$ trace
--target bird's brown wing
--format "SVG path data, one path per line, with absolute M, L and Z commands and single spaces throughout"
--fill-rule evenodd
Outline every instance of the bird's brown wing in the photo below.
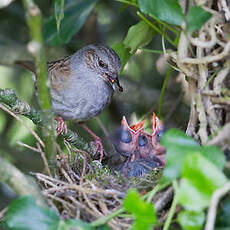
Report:
M 62 89 L 62 88 L 67 86 L 69 78 L 70 78 L 70 58 L 69 56 L 62 59 L 48 63 L 48 70 L 52 88 L 56 90 Z
M 70 56 L 69 56 L 59 60 L 50 62 L 47 63 L 48 72 L 50 79 L 52 87 L 57 90 L 64 87 L 70 75 Z M 16 59 L 15 64 L 21 66 L 35 74 L 36 77 L 36 75 L 35 64 L 31 61 L 21 60 L 17 60 Z M 36 83 L 35 81 L 35 85 L 36 87 Z

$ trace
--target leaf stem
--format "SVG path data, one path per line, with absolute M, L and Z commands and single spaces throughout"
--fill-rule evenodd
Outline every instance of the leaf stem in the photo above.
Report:
M 126 210 L 122 207 L 122 208 L 119 209 L 107 216 L 103 217 L 100 218 L 90 224 L 91 226 L 95 227 L 103 225 L 107 223 L 108 221 L 117 216 Z
M 161 50 L 154 50 L 141 48 L 140 50 L 144 52 L 147 52 L 157 54 L 161 54 L 165 53 Z
M 175 213 L 176 207 L 178 200 L 178 184 L 176 180 L 174 182 L 173 180 L 174 196 L 173 201 L 170 209 L 168 215 L 167 219 L 164 225 L 163 230 L 168 230 L 170 226 L 172 219 Z
M 135 7 L 139 8 L 139 7 L 136 3 L 125 0 L 115 0 L 118 2 L 124 3 L 128 5 L 131 5 Z
M 170 68 L 167 73 L 164 81 L 163 84 L 161 91 L 160 98 L 159 106 L 158 111 L 158 117 L 161 117 L 162 108 L 165 92 L 165 91 L 170 75 L 172 71 L 172 69 Z
M 171 182 L 167 182 L 162 184 L 159 183 L 148 193 L 144 196 L 143 197 L 143 198 L 147 197 L 147 202 L 151 202 L 151 201 L 157 192 L 161 191 L 162 190 L 168 186 L 169 186 Z
M 137 14 L 140 18 L 148 24 L 151 28 L 164 37 L 165 37 L 166 40 L 175 47 L 176 47 L 176 46 L 173 41 L 172 41 L 168 35 L 161 31 L 161 29 L 160 29 L 146 18 L 145 16 L 138 11 Z

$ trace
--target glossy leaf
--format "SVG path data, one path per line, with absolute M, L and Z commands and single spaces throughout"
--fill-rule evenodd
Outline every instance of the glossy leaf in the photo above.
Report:
M 126 47 L 131 49 L 131 53 L 135 53 L 137 49 L 145 46 L 151 41 L 155 33 L 153 31 L 144 21 L 140 21 L 139 23 L 130 27 L 127 35 L 123 42 Z
M 130 52 L 130 49 L 129 48 L 125 48 L 127 47 L 122 43 L 115 43 L 112 47 L 114 50 L 118 55 L 120 59 L 122 64 L 121 73 L 122 73 L 126 64 L 132 55 Z
M 189 179 L 201 192 L 211 195 L 216 189 L 221 187 L 222 186 L 227 182 L 227 178 L 225 176 L 215 165 L 200 154 L 193 154 L 188 156 L 187 156 L 183 166 L 182 173 L 182 177 L 185 178 Z
M 56 230 L 58 227 L 59 221 L 59 217 L 57 213 L 53 210 L 36 205 L 35 201 L 33 197 L 25 196 L 23 196 L 13 201 L 10 205 L 7 212 L 6 217 L 6 225 L 8 230 Z
M 71 219 L 64 221 L 60 219 L 58 213 L 51 209 L 45 207 L 41 207 L 36 204 L 34 198 L 29 196 L 23 196 L 13 201 L 10 205 L 7 212 L 5 220 L 5 224 L 8 230 L 66 230 L 76 229 L 83 230 L 92 230 L 96 229 L 89 224 L 80 220 L 75 220 Z M 107 226 L 102 226 L 101 229 L 108 229 Z
M 205 216 L 204 212 L 199 212 L 185 211 L 181 211 L 178 216 L 177 219 L 180 224 L 184 230 L 201 230 L 205 220 Z
M 171 129 L 162 137 L 161 144 L 165 147 L 167 151 L 166 158 L 166 166 L 164 172 L 164 178 L 170 181 L 177 178 L 181 176 L 181 171 L 184 159 L 191 154 L 198 153 L 204 156 L 214 164 L 221 170 L 224 168 L 225 162 L 225 157 L 223 153 L 220 149 L 215 146 L 199 146 L 196 141 L 184 134 L 181 130 Z
M 138 0 L 139 6 L 142 12 L 148 14 L 153 15 L 161 20 L 171 24 L 177 25 L 181 25 L 181 24 L 184 20 L 184 15 L 182 11 L 182 9 L 177 0 Z
M 46 22 L 44 26 L 44 33 L 45 41 L 53 45 L 63 44 L 69 42 L 73 35 L 74 35 L 81 29 L 85 22 L 89 14 L 92 10 L 98 1 L 99 0 L 80 0 L 76 1 L 70 0 L 72 1 L 69 1 L 65 4 L 64 13 L 65 16 L 61 24 L 60 30 L 58 33 L 56 25 L 56 20 L 54 16 L 50 17 Z
M 226 160 L 225 156 L 221 150 L 221 149 L 215 146 L 203 146 L 201 147 L 200 148 L 200 153 L 204 156 L 214 164 L 221 170 L 223 170 L 226 162 Z
M 196 211 L 199 212 L 201 211 L 208 206 L 209 202 L 209 196 L 206 194 L 200 193 L 199 191 L 188 179 L 184 178 L 182 178 L 180 184 L 178 194 L 178 198 L 179 202 L 182 206 L 188 210 Z
M 186 16 L 186 30 L 191 32 L 199 30 L 206 21 L 210 19 L 212 15 L 199 6 L 194 6 L 190 8 L 188 14 Z
M 183 206 L 190 210 L 199 211 L 207 207 L 214 191 L 219 188 L 223 186 L 227 181 L 227 179 L 220 169 L 215 166 L 212 162 L 207 159 L 200 154 L 196 153 L 189 155 L 184 159 L 182 173 L 182 178 L 181 184 L 179 188 L 179 203 Z
M 177 178 L 181 175 L 181 170 L 184 158 L 189 154 L 193 153 L 193 152 L 198 150 L 198 145 L 192 138 L 185 135 L 182 131 L 174 129 L 170 129 L 165 135 L 164 134 L 161 140 L 161 144 L 165 147 L 167 151 L 166 158 L 166 165 L 165 167 L 163 176 L 168 180 L 173 180 Z
M 151 227 L 157 220 L 154 208 L 152 204 L 150 203 L 145 202 L 141 199 L 139 195 L 135 190 L 130 190 L 132 191 L 129 191 L 124 201 L 124 208 L 129 212 L 133 214 L 136 218 L 136 220 L 134 224 L 132 229 L 138 229 L 136 230 L 143 229 L 151 229 Z
M 198 146 L 197 142 L 192 138 L 188 136 L 183 132 L 179 130 L 175 129 L 171 129 L 164 135 L 163 135 L 161 143 L 166 147 L 169 146 L 177 145 L 176 146 L 184 148 L 185 147 L 189 148 L 191 147 Z

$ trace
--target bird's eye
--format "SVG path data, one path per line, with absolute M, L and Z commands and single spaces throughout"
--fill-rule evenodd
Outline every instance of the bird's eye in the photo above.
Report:
M 99 60 L 99 66 L 103 68 L 105 67 L 105 63 L 101 60 Z
M 138 138 L 138 145 L 141 147 L 143 147 L 147 145 L 148 144 L 148 140 L 147 140 L 146 136 L 142 135 L 139 135 Z
M 125 130 L 121 130 L 120 137 L 121 142 L 126 143 L 130 143 L 132 141 L 132 137 L 129 131 Z

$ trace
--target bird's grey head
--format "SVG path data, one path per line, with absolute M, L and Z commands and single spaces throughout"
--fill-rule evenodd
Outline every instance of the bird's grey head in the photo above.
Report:
M 116 83 L 120 91 L 124 91 L 120 85 L 118 78 L 118 76 L 121 70 L 121 62 L 118 56 L 115 51 L 110 48 L 106 46 L 87 45 L 79 51 L 84 58 L 84 63 L 86 67 L 94 71 L 98 74 L 115 89 L 115 83 Z

